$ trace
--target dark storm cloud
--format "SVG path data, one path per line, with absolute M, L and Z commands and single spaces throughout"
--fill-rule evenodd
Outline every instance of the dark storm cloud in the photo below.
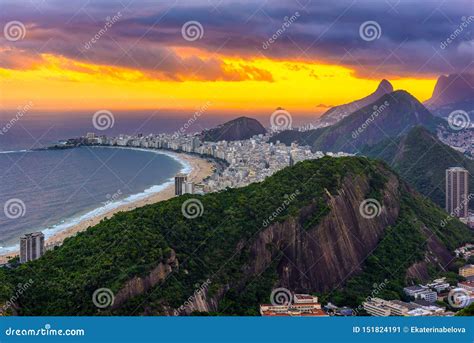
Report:
M 233 80 L 246 79 L 271 80 L 271 75 L 260 70 L 244 72 L 226 68 L 218 55 L 223 54 L 249 58 L 263 56 L 278 59 L 304 59 L 348 66 L 355 69 L 357 74 L 376 77 L 387 74 L 414 77 L 471 70 L 474 51 L 472 32 L 474 19 L 444 49 L 441 44 L 474 15 L 474 4 L 470 1 L 303 1 L 210 1 L 176 2 L 134 1 L 127 8 L 117 1 L 100 1 L 92 3 L 76 0 L 68 2 L 67 8 L 59 1 L 8 2 L 4 4 L 3 24 L 11 20 L 20 20 L 27 26 L 27 36 L 24 40 L 12 43 L 2 39 L 0 46 L 31 53 L 30 57 L 40 53 L 51 53 L 95 63 L 138 68 L 153 75 L 160 75 L 172 79 L 180 79 L 180 74 L 194 73 L 196 78 L 212 80 L 223 79 Z M 182 38 L 181 26 L 189 20 L 199 21 L 204 29 L 203 38 L 192 42 Z M 381 29 L 380 39 L 364 41 L 359 34 L 359 26 L 366 21 L 376 21 Z M 120 12 L 122 16 L 89 50 L 83 47 L 103 26 L 107 17 L 112 17 Z M 207 57 L 195 56 L 183 58 L 174 52 L 175 47 L 191 47 L 207 51 Z M 10 50 L 0 61 L 4 67 L 15 67 Z M 281 33 L 282 25 L 298 12 L 296 19 Z M 264 49 L 264 43 L 276 35 L 276 39 Z

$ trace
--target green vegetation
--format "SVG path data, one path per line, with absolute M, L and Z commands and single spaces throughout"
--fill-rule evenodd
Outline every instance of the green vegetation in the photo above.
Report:
M 461 153 L 444 144 L 440 141 L 431 133 L 422 127 L 415 127 L 406 135 L 395 140 L 391 139 L 386 140 L 372 147 L 365 147 L 362 153 L 368 156 L 384 160 L 420 193 L 427 196 L 441 207 L 444 207 L 445 199 L 445 170 L 454 166 L 462 166 L 469 170 L 470 174 L 474 176 L 474 161 L 468 159 Z M 470 189 L 474 189 L 474 178 L 470 177 Z
M 334 158 L 326 157 L 318 160 L 301 162 L 291 168 L 284 169 L 261 183 L 201 196 L 186 195 L 117 215 L 65 241 L 62 246 L 47 252 L 42 259 L 22 265 L 14 270 L 0 270 L 0 300 L 7 299 L 12 286 L 33 278 L 34 283 L 18 301 L 21 315 L 108 315 L 112 314 L 131 315 L 164 313 L 169 308 L 180 308 L 201 284 L 210 278 L 209 295 L 214 295 L 225 290 L 217 314 L 257 315 L 258 303 L 266 303 L 273 287 L 278 279 L 277 267 L 281 254 L 277 247 L 268 246 L 267 250 L 273 255 L 272 263 L 258 276 L 249 276 L 247 266 L 253 263 L 249 247 L 256 234 L 267 226 L 266 222 L 282 222 L 298 215 L 302 209 L 311 205 L 314 210 L 309 219 L 312 225 L 302 225 L 307 229 L 313 229 L 329 210 L 326 203 L 327 193 L 336 194 L 344 178 L 362 176 L 369 181 L 371 196 L 379 197 L 386 181 L 385 176 L 388 172 L 382 163 L 363 158 Z M 435 226 L 445 214 L 428 201 L 404 191 L 400 218 L 394 226 L 387 228 L 384 237 L 372 256 L 367 259 L 361 275 L 350 280 L 344 292 L 339 295 L 339 299 L 348 299 L 349 295 L 359 300 L 371 289 L 372 284 L 386 278 L 390 279 L 389 289 L 395 294 L 403 284 L 403 276 L 410 263 L 423 258 L 423 234 L 420 228 L 423 224 L 430 227 L 450 249 L 469 239 L 468 230 L 457 221 L 450 221 L 443 229 L 435 230 Z M 114 309 L 99 310 L 92 302 L 92 293 L 99 288 L 109 288 L 116 294 L 132 277 L 145 277 L 161 262 L 165 263 L 174 250 L 180 265 L 162 282 L 144 294 L 135 296 Z M 201 201 L 204 209 L 203 215 L 194 219 L 188 219 L 181 214 L 183 202 L 192 197 Z M 386 274 L 389 269 L 394 275 Z
M 421 125 L 434 132 L 438 125 L 443 125 L 444 121 L 434 116 L 415 98 L 405 91 L 400 90 L 385 95 L 371 104 L 356 111 L 332 126 L 301 132 L 293 130 L 284 131 L 272 137 L 273 142 L 279 141 L 288 145 L 295 141 L 304 145 L 310 145 L 316 150 L 337 152 L 342 151 L 354 153 L 366 145 L 372 146 L 384 140 L 388 137 L 396 137 L 404 133 L 409 128 Z
M 471 304 L 465 308 L 456 313 L 456 316 L 474 316 L 474 303 Z
M 375 250 L 366 260 L 362 273 L 350 279 L 342 289 L 327 295 L 326 298 L 342 305 L 359 306 L 367 296 L 379 297 L 387 299 L 403 299 L 404 295 L 402 290 L 406 283 L 406 271 L 413 263 L 424 260 L 426 248 L 427 234 L 434 233 L 437 238 L 451 251 L 462 244 L 473 239 L 473 235 L 469 231 L 464 224 L 457 220 L 452 220 L 443 227 L 440 223 L 446 218 L 447 214 L 429 200 L 418 195 L 414 195 L 405 191 L 402 196 L 400 213 L 396 225 L 385 228 L 385 235 Z M 452 283 L 455 278 L 452 273 L 446 273 L 437 266 L 431 265 L 433 276 L 447 276 Z M 431 228 L 428 233 L 422 228 Z M 375 294 L 370 293 L 377 290 Z

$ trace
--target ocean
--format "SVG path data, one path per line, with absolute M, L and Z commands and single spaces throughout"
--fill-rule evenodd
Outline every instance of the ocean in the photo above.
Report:
M 46 126 L 39 128 L 33 125 L 27 129 L 21 125 L 17 125 L 0 137 L 0 254 L 17 249 L 20 235 L 28 232 L 41 231 L 48 237 L 81 221 L 121 205 L 160 191 L 172 182 L 175 174 L 179 172 L 189 172 L 190 166 L 185 162 L 165 152 L 155 150 L 97 147 L 85 147 L 63 150 L 33 150 L 65 138 L 77 136 L 86 133 L 86 128 L 77 128 L 68 132 L 47 130 Z

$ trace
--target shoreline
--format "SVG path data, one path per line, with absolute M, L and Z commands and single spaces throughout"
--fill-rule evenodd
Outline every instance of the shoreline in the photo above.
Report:
M 160 185 L 155 185 L 149 188 L 155 187 L 166 186 L 158 191 L 112 208 L 97 215 L 80 221 L 63 230 L 54 233 L 45 240 L 45 247 L 48 245 L 60 245 L 66 238 L 74 236 L 79 232 L 86 231 L 89 227 L 97 225 L 101 220 L 109 218 L 119 212 L 124 212 L 148 205 L 167 200 L 174 197 L 174 184 L 169 181 Z M 182 164 L 181 171 L 186 170 L 189 180 L 197 184 L 212 174 L 215 167 L 214 164 L 200 157 L 183 153 L 179 153 L 163 150 L 156 150 L 156 153 L 161 153 L 170 157 Z M 4 264 L 10 259 L 19 255 L 19 250 L 12 251 L 0 254 L 0 264 Z M 149 150 L 145 149 L 138 148 L 134 150 Z M 135 149 L 133 148 L 124 148 L 125 149 Z M 155 150 L 150 151 L 155 152 Z

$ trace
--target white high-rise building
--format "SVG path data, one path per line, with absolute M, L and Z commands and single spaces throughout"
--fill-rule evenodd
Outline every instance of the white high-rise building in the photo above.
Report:
M 194 194 L 194 183 L 189 181 L 185 181 L 187 182 L 184 182 L 182 188 L 183 186 L 182 193 L 185 194 Z
M 175 195 L 178 196 L 183 194 L 183 187 L 185 183 L 187 180 L 187 175 L 185 174 L 179 174 L 175 176 Z
M 459 167 L 454 167 L 446 170 L 446 211 L 451 214 L 459 218 L 468 218 L 469 198 L 468 184 L 469 178 L 469 173 L 466 169 Z
M 24 263 L 30 261 L 35 260 L 39 258 L 43 255 L 45 250 L 44 247 L 44 234 L 41 232 L 32 233 L 26 234 L 20 238 L 20 263 Z

